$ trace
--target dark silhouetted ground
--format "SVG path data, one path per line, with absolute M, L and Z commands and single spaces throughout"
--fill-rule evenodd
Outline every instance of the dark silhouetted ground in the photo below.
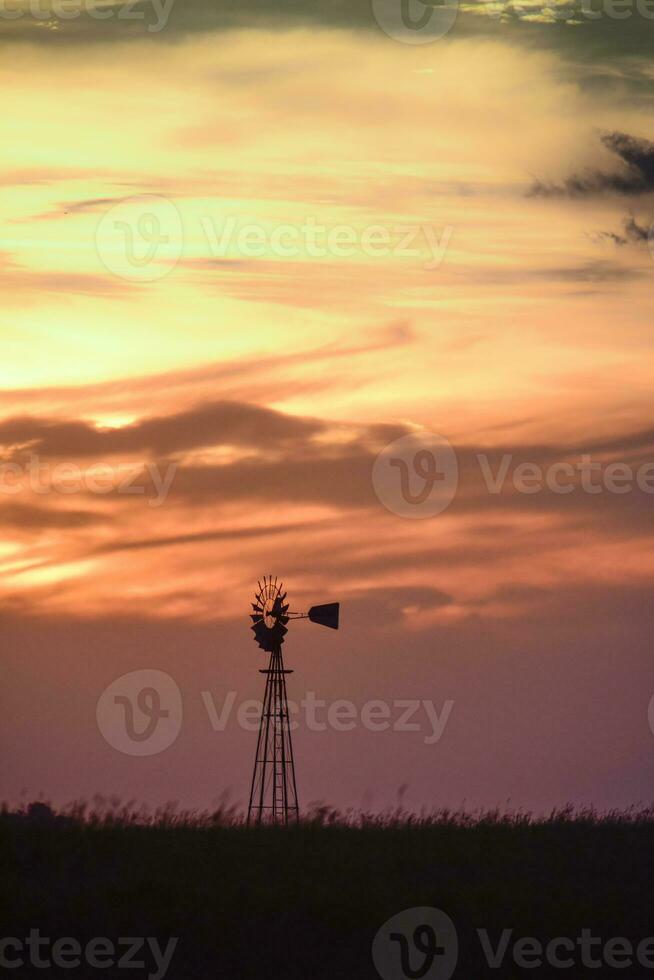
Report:
M 512 937 L 535 936 L 545 943 L 556 936 L 577 939 L 584 927 L 603 940 L 624 936 L 636 943 L 654 933 L 652 874 L 654 867 L 654 814 L 650 811 L 603 815 L 562 811 L 546 819 L 491 813 L 474 817 L 444 812 L 422 820 L 402 815 L 344 820 L 325 810 L 293 830 L 247 829 L 228 813 L 200 816 L 164 813 L 149 817 L 122 812 L 89 815 L 81 808 L 58 817 L 42 804 L 27 812 L 0 813 L 2 937 L 26 937 L 33 928 L 49 939 L 73 937 L 82 945 L 95 937 L 156 937 L 163 949 L 170 937 L 180 937 L 167 974 L 172 980 L 244 980 L 273 977 L 282 980 L 367 980 L 378 976 L 370 957 L 374 934 L 389 917 L 410 907 L 434 906 L 448 913 L 457 927 L 460 951 L 455 978 L 569 976 L 654 977 L 654 944 L 651 968 L 585 968 L 578 957 L 573 968 L 518 968 L 509 957 L 500 970 L 488 969 L 475 930 L 485 928 L 496 945 L 503 929 L 514 929 Z M 69 976 L 73 978 L 146 977 L 149 970 L 81 967 L 47 971 L 27 964 L 19 969 L 1 972 L 19 977 Z

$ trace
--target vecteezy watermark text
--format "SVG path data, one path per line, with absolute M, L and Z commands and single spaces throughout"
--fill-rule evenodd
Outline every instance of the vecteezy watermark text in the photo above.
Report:
M 546 15 L 548 22 L 570 22 L 581 23 L 580 18 L 587 21 L 595 21 L 603 18 L 622 21 L 635 15 L 645 20 L 654 20 L 654 0 L 572 0 L 566 3 L 543 0 L 541 4 L 516 0 L 504 0 L 503 3 L 488 2 L 487 15 L 495 19 L 510 13 L 513 19 L 529 18 L 537 11 Z
M 536 15 L 546 23 L 565 22 L 580 24 L 584 21 L 594 21 L 604 17 L 610 20 L 626 20 L 635 15 L 647 20 L 654 20 L 654 0 L 555 0 L 484 0 L 475 4 L 465 1 L 460 8 L 468 14 L 473 13 L 496 20 L 509 21 L 532 18 Z M 373 16 L 380 28 L 391 38 L 405 44 L 418 45 L 434 42 L 449 32 L 455 24 L 459 8 L 459 0 L 371 0 Z
M 318 222 L 314 216 L 307 216 L 301 224 L 285 223 L 270 227 L 259 223 L 243 223 L 232 214 L 218 227 L 211 217 L 205 216 L 200 221 L 213 257 L 222 259 L 230 254 L 250 258 L 259 258 L 269 255 L 279 258 L 352 258 L 359 254 L 372 258 L 394 257 L 399 258 L 423 259 L 423 267 L 428 270 L 437 269 L 442 262 L 453 234 L 453 226 L 445 225 L 439 232 L 434 226 L 426 224 L 374 224 L 360 228 L 347 224 L 326 225 Z
M 417 976 L 429 980 L 449 980 L 460 965 L 462 974 L 466 965 L 459 954 L 475 964 L 476 975 L 482 975 L 487 970 L 508 970 L 513 977 L 515 968 L 527 971 L 527 975 L 539 975 L 534 972 L 543 967 L 549 977 L 551 969 L 571 970 L 643 968 L 654 971 L 654 936 L 634 941 L 621 936 L 604 938 L 588 927 L 580 929 L 575 936 L 555 936 L 544 939 L 531 936 L 517 935 L 512 927 L 492 932 L 484 928 L 474 928 L 466 945 L 460 944 L 458 933 L 452 918 L 440 909 L 428 907 L 406 909 L 395 915 L 380 927 L 372 943 L 373 963 L 382 980 L 402 980 Z
M 24 462 L 13 461 L 0 463 L 0 495 L 12 496 L 28 491 L 38 495 L 58 494 L 67 495 L 83 493 L 106 495 L 112 493 L 147 497 L 148 506 L 156 507 L 164 503 L 170 490 L 178 468 L 177 463 L 170 463 L 164 468 L 154 463 L 148 462 L 138 466 L 116 466 L 106 463 L 94 463 L 85 469 L 71 462 L 60 462 L 53 464 L 42 461 L 38 454 L 30 454 Z
M 593 460 L 591 454 L 582 454 L 576 462 L 558 461 L 544 465 L 531 462 L 523 462 L 513 466 L 513 454 L 503 454 L 495 470 L 487 454 L 476 454 L 487 491 L 492 494 L 500 494 L 505 487 L 508 479 L 513 489 L 518 493 L 527 494 L 537 493 L 546 489 L 555 494 L 567 495 L 578 489 L 585 493 L 594 495 L 606 492 L 613 494 L 624 494 L 632 492 L 636 486 L 642 492 L 654 495 L 654 461 L 642 463 L 635 468 L 624 462 Z
M 624 495 L 637 492 L 654 495 L 654 460 L 642 462 L 634 466 L 622 461 L 597 459 L 587 452 L 578 457 L 539 463 L 517 459 L 513 454 L 465 453 L 465 480 L 492 496 L 508 493 L 531 495 L 545 492 L 563 496 L 575 493 Z M 445 437 L 421 430 L 409 434 L 391 442 L 376 456 L 371 475 L 373 488 L 380 502 L 392 513 L 409 518 L 427 518 L 442 512 L 452 503 L 458 490 L 460 465 L 458 455 Z
M 69 22 L 84 16 L 96 21 L 114 20 L 123 22 L 145 21 L 149 16 L 148 6 L 154 15 L 154 23 L 147 23 L 147 32 L 158 33 L 164 29 L 168 22 L 175 0 L 126 0 L 117 3 L 101 2 L 94 0 L 0 0 L 0 20 L 9 20 L 14 21 L 26 18 L 30 18 L 41 24 L 46 24 L 51 28 L 59 22 Z
M 107 686 L 98 699 L 96 713 L 98 728 L 107 743 L 124 754 L 135 756 L 148 756 L 163 752 L 175 742 L 181 732 L 183 717 L 182 694 L 175 680 L 167 673 L 152 668 L 124 674 Z M 433 746 L 441 740 L 452 713 L 454 701 L 448 698 L 438 708 L 432 700 L 420 699 L 368 700 L 360 706 L 347 699 L 328 700 L 317 698 L 314 691 L 307 691 L 301 701 L 288 700 L 289 715 L 288 726 L 292 732 L 301 727 L 313 732 L 332 731 L 346 733 L 360 727 L 370 732 L 421 733 L 423 744 Z M 224 732 L 232 722 L 247 732 L 257 732 L 263 710 L 262 702 L 255 699 L 239 700 L 237 691 L 231 689 L 218 699 L 211 691 L 201 691 L 200 697 L 213 732 Z
M 39 929 L 31 929 L 27 937 L 5 937 L 0 940 L 0 968 L 13 971 L 28 965 L 37 969 L 77 969 L 81 967 L 102 970 L 113 968 L 131 970 L 147 970 L 148 980 L 163 980 L 167 973 L 179 940 L 175 937 L 170 938 L 163 949 L 157 938 L 149 937 L 122 937 L 115 941 L 105 937 L 95 937 L 84 943 L 72 937 L 64 937 L 53 940 L 49 937 L 42 936 Z
M 338 732 L 349 732 L 359 727 L 374 732 L 425 732 L 423 739 L 424 744 L 433 745 L 440 741 L 455 703 L 451 700 L 445 700 L 439 711 L 432 700 L 418 699 L 395 699 L 390 702 L 378 699 L 368 701 L 359 707 L 354 702 L 347 699 L 337 699 L 329 703 L 324 699 L 316 698 L 315 692 L 307 690 L 305 698 L 298 702 L 288 699 L 289 717 L 289 730 L 294 731 L 301 727 L 313 732 L 323 732 L 329 729 Z M 201 696 L 214 731 L 224 731 L 233 715 L 237 699 L 237 691 L 228 692 L 219 708 L 210 691 L 204 691 Z M 257 732 L 262 711 L 262 702 L 255 700 L 247 700 L 239 704 L 235 714 L 237 724 L 244 730 Z
M 140 195 L 119 200 L 102 215 L 96 228 L 95 241 L 98 256 L 108 270 L 123 279 L 141 282 L 150 282 L 163 278 L 175 268 L 184 253 L 204 261 L 255 260 L 259 259 L 338 260 L 355 258 L 412 260 L 429 272 L 438 269 L 443 261 L 453 235 L 453 226 L 447 224 L 436 226 L 427 223 L 325 224 L 310 214 L 295 222 L 252 221 L 233 214 L 218 219 L 208 214 L 199 216 L 199 228 L 188 214 L 183 216 L 172 201 L 158 195 Z

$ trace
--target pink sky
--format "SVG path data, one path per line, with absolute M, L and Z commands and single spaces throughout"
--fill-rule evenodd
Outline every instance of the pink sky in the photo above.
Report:
M 227 790 L 238 803 L 246 799 L 257 736 L 234 720 L 239 704 L 262 695 L 261 663 L 247 619 L 258 576 L 271 572 L 285 581 L 294 608 L 340 599 L 343 625 L 338 634 L 297 622 L 285 645 L 291 699 L 352 700 L 359 718 L 352 731 L 296 731 L 300 803 L 321 799 L 339 806 L 389 806 L 403 786 L 408 807 L 510 804 L 543 810 L 568 801 L 611 806 L 649 800 L 654 750 L 649 723 L 653 500 L 645 473 L 654 461 L 651 258 L 647 241 L 652 167 L 650 80 L 636 52 L 586 64 L 561 32 L 590 31 L 589 24 L 552 27 L 536 2 L 524 5 L 524 32 L 499 19 L 492 34 L 465 6 L 460 28 L 431 44 L 413 46 L 353 24 L 253 24 L 176 33 L 175 22 L 154 37 L 101 32 L 82 45 L 80 21 L 68 38 L 24 20 L 2 25 L 4 106 L 0 176 L 0 285 L 2 292 L 0 575 L 4 672 L 0 797 L 67 801 L 100 795 L 205 807 Z M 129 756 L 107 742 L 95 721 L 98 698 L 121 675 L 154 668 L 170 675 L 181 692 L 185 717 L 173 745 L 148 757 Z M 392 441 L 412 434 L 429 444 L 429 432 L 449 441 L 458 459 L 458 492 L 441 514 L 417 520 L 383 506 L 372 476 L 374 460 Z M 115 225 L 152 214 L 171 235 L 152 266 L 132 265 L 116 250 Z M 437 741 L 425 709 L 416 713 L 419 730 L 372 731 L 359 721 L 362 706 L 375 699 L 388 704 L 393 722 L 407 699 L 449 710 Z M 515 482 L 515 468 L 571 466 L 570 492 L 523 492 Z M 224 731 L 214 731 L 205 705 L 209 693 L 218 707 L 232 691 L 236 706 Z M 600 468 L 601 492 L 585 490 L 577 465 L 587 455 Z M 635 476 L 627 492 L 606 486 L 606 468 L 619 463 Z M 481 455 L 495 473 L 507 457 L 507 480 L 497 494 L 484 482 Z M 637 162 L 622 132 L 643 140 Z

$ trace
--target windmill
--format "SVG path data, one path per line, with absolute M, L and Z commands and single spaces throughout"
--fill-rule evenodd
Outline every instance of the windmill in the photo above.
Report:
M 259 672 L 266 675 L 265 693 L 259 730 L 248 812 L 248 826 L 252 822 L 259 824 L 263 822 L 286 825 L 299 819 L 299 812 L 286 687 L 286 675 L 293 672 L 284 668 L 282 649 L 289 620 L 304 619 L 334 629 L 339 629 L 339 603 L 330 603 L 311 607 L 307 613 L 289 612 L 289 604 L 281 582 L 271 576 L 263 576 L 263 585 L 259 582 L 251 616 L 254 638 L 260 648 L 270 654 L 268 668 Z

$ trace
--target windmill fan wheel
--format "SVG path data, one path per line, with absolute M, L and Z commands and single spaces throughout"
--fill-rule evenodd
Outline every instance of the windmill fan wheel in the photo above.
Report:
M 253 624 L 251 628 L 254 633 L 254 639 L 262 650 L 270 652 L 279 648 L 284 641 L 287 630 L 286 625 L 290 619 L 287 615 L 289 605 L 286 601 L 286 592 L 282 591 L 282 583 L 278 583 L 276 577 L 273 581 L 272 575 L 267 579 L 264 575 L 263 584 L 259 583 L 259 590 L 255 596 L 255 601 L 252 605 L 253 613 L 251 617 Z

